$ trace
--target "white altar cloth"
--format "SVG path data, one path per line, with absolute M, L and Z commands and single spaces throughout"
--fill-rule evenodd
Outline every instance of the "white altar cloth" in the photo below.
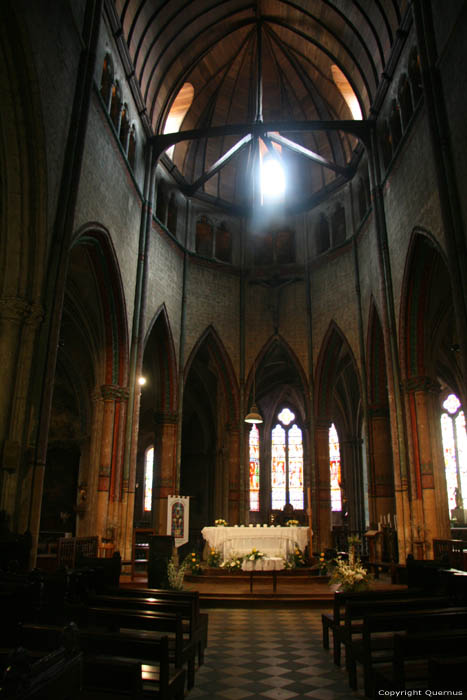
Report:
M 224 527 L 204 527 L 201 533 L 211 548 L 221 552 L 224 560 L 234 555 L 245 555 L 255 548 L 267 556 L 272 557 L 281 557 L 286 558 L 293 550 L 295 542 L 303 551 L 308 542 L 308 527 L 282 527 L 278 526 L 264 527 L 254 527 L 234 526 Z
M 244 560 L 241 567 L 243 571 L 277 571 L 285 569 L 285 563 L 283 558 L 279 557 L 265 557 L 254 560 Z

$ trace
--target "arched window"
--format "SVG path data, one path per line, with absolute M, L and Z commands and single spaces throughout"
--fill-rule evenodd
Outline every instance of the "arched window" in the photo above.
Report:
M 101 96 L 103 100 L 107 110 L 109 110 L 110 106 L 110 102 L 114 75 L 113 67 L 111 57 L 107 54 L 104 60 L 103 67 L 101 78 L 101 85 L 100 90 Z
M 467 500 L 467 438 L 465 416 L 461 403 L 456 395 L 450 394 L 444 402 L 441 418 L 441 425 L 449 506 L 451 513 L 457 507 L 463 508 Z
M 409 82 L 406 75 L 402 75 L 400 81 L 398 91 L 398 96 L 401 112 L 402 124 L 405 131 L 407 127 L 413 112 L 412 100 Z
M 231 245 L 232 247 L 231 235 L 223 222 L 216 230 L 215 251 L 215 257 L 222 262 L 231 263 Z
M 186 82 L 181 88 L 173 102 L 166 120 L 163 133 L 163 134 L 178 132 L 187 113 L 192 103 L 194 95 L 194 86 L 190 83 Z M 166 151 L 166 154 L 172 159 L 175 145 L 171 145 Z
M 389 167 L 392 157 L 392 138 L 391 133 L 388 122 L 386 120 L 382 126 L 381 137 L 381 146 L 383 163 L 385 168 Z
M 422 85 L 419 55 L 415 46 L 411 51 L 409 59 L 408 70 L 409 77 L 414 105 L 416 105 L 422 94 Z
M 150 512 L 152 508 L 153 474 L 154 468 L 154 447 L 152 446 L 145 451 L 144 476 L 143 508 L 144 512 Z
M 329 249 L 330 245 L 329 224 L 327 218 L 323 215 L 320 216 L 316 240 L 316 251 L 317 255 L 322 253 Z
M 275 262 L 279 264 L 286 264 L 295 262 L 295 239 L 294 232 L 290 230 L 280 230 L 275 235 L 275 243 L 274 247 L 275 257 Z
M 131 167 L 134 172 L 136 161 L 136 140 L 135 127 L 136 126 L 132 125 L 129 136 L 128 145 L 128 160 Z
M 402 128 L 400 114 L 400 108 L 396 100 L 392 100 L 392 104 L 390 118 L 390 128 L 392 139 L 394 149 L 396 149 L 402 137 Z
M 329 430 L 329 446 L 330 468 L 330 482 L 331 504 L 331 511 L 342 511 L 341 475 L 341 466 L 339 441 L 336 429 L 334 424 L 332 424 Z
M 156 216 L 161 223 L 165 224 L 167 211 L 167 201 L 166 190 L 165 185 L 162 179 L 158 183 L 157 189 L 156 212 Z
M 195 248 L 197 253 L 206 257 L 213 257 L 213 228 L 206 217 L 202 216 L 198 221 L 196 225 L 196 235 Z
M 112 87 L 112 91 L 110 109 L 110 116 L 116 130 L 119 134 L 120 123 L 121 109 L 122 104 L 120 87 L 117 81 Z
M 130 128 L 130 122 L 128 116 L 128 109 L 125 103 L 122 108 L 120 119 L 120 124 L 119 139 L 124 150 L 127 152 L 128 141 Z
M 334 212 L 332 216 L 332 236 L 333 246 L 336 246 L 344 242 L 346 238 L 346 229 L 345 210 L 343 206 L 339 205 Z
M 177 231 L 177 213 L 178 215 L 175 193 L 172 193 L 169 200 L 167 218 L 167 227 L 170 232 L 176 237 Z
M 304 506 L 303 477 L 303 448 L 302 431 L 295 422 L 295 414 L 287 408 L 283 408 L 277 417 L 278 421 L 271 433 L 271 506 L 273 510 L 282 510 L 285 505 L 290 503 L 296 510 L 301 510 Z
M 259 495 L 260 489 L 260 466 L 259 443 L 259 432 L 257 426 L 253 425 L 250 431 L 249 438 L 249 483 L 250 505 L 250 511 L 259 511 L 260 509 Z

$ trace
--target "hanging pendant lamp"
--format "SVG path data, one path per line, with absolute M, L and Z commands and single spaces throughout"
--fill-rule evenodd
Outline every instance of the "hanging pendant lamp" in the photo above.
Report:
M 252 424 L 258 424 L 263 423 L 263 419 L 256 404 L 256 387 L 255 383 L 256 371 L 255 363 L 254 362 L 253 387 L 253 402 L 250 408 L 249 413 L 245 417 L 243 421 Z

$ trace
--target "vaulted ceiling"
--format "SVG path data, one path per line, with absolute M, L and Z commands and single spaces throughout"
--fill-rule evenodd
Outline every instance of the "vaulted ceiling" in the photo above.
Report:
M 368 119 L 377 100 L 392 51 L 406 10 L 407 0 L 199 0 L 115 0 L 115 10 L 118 15 L 128 56 L 132 63 L 144 106 L 147 123 L 155 134 L 162 134 L 170 108 L 182 85 L 188 82 L 194 87 L 194 99 L 180 127 L 180 131 L 199 129 L 198 138 L 183 141 L 176 145 L 173 156 L 180 182 L 222 202 L 243 204 L 249 196 L 245 180 L 257 138 L 235 147 L 245 133 L 202 134 L 204 129 L 229 125 L 263 123 L 282 127 L 273 130 L 305 149 L 301 153 L 282 144 L 281 155 L 289 171 L 292 185 L 289 192 L 296 192 L 299 182 L 301 193 L 296 203 L 342 177 L 355 156 L 358 138 L 347 129 L 316 128 L 316 122 L 346 122 L 355 118 L 338 83 L 341 76 L 357 101 L 363 119 Z M 202 178 L 232 147 L 236 153 L 207 179 Z M 309 157 L 312 153 L 324 159 L 324 165 Z M 309 121 L 314 123 L 313 131 L 303 128 Z M 302 124 L 301 130 L 294 132 L 294 123 Z

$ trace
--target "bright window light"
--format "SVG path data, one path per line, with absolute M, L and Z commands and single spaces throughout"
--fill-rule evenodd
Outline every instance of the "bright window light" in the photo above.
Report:
M 183 85 L 174 101 L 172 105 L 164 127 L 164 134 L 178 132 L 185 116 L 192 103 L 194 95 L 194 90 L 193 85 L 187 82 Z M 175 146 L 173 145 L 166 150 L 167 155 L 172 159 Z
M 353 119 L 358 120 L 362 120 L 362 115 L 359 103 L 351 85 L 344 74 L 336 64 L 331 66 L 333 80 L 352 113 Z
M 286 185 L 284 169 L 278 159 L 273 157 L 267 157 L 262 161 L 261 176 L 261 189 L 263 202 L 265 200 L 278 199 L 283 197 Z

